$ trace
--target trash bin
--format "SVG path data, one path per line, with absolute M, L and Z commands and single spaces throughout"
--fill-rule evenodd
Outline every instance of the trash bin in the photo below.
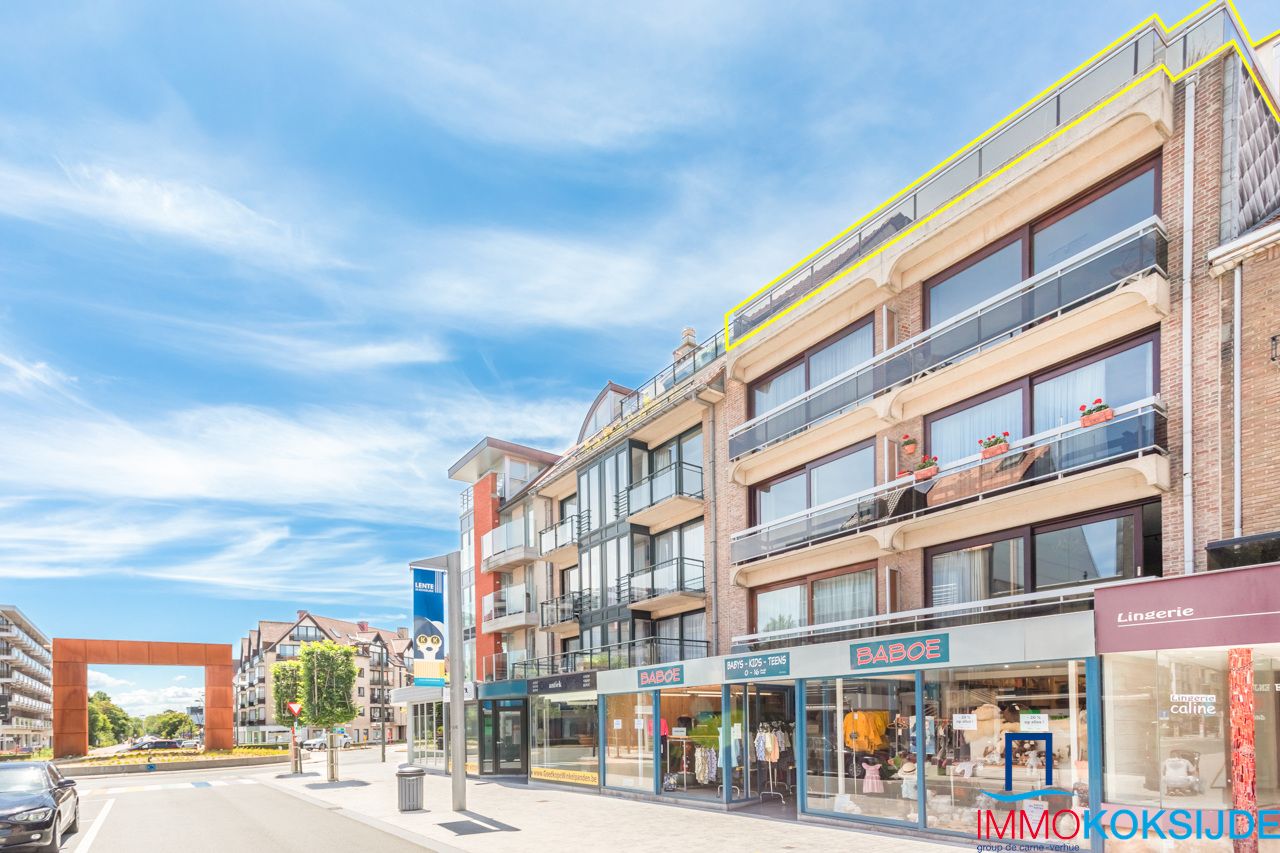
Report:
M 398 808 L 401 812 L 422 810 L 423 801 L 423 779 L 425 772 L 423 768 L 412 765 L 406 765 L 399 768 L 396 773 L 397 781 Z

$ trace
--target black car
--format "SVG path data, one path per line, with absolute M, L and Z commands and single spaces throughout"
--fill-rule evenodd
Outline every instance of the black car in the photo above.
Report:
M 172 749 L 177 749 L 181 748 L 181 742 L 174 739 L 159 739 L 137 744 L 131 749 L 136 750 L 149 750 Z
M 63 777 L 56 767 L 48 762 L 0 762 L 0 849 L 33 847 L 52 853 L 61 849 L 63 834 L 77 832 L 79 815 L 78 798 L 74 780 Z

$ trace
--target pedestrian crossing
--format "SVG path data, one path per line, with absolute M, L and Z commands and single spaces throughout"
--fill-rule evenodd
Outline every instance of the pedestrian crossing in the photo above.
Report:
M 246 778 L 223 779 L 168 783 L 157 783 L 110 787 L 106 788 L 79 788 L 79 795 L 83 798 L 91 796 L 95 797 L 151 791 L 167 791 L 191 789 L 202 789 L 240 785 L 254 785 L 259 783 L 255 780 Z

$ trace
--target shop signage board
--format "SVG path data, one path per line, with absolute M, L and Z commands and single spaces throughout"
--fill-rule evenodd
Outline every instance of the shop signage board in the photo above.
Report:
M 587 785 L 598 785 L 599 780 L 598 773 L 593 771 L 585 771 L 551 767 L 532 767 L 529 771 L 529 778 L 539 780 L 564 783 Z
M 1097 650 L 1102 653 L 1271 643 L 1280 633 L 1280 565 L 1263 566 L 1201 573 L 1151 581 L 1100 586 L 1095 593 L 1094 613 Z
M 527 685 L 528 694 L 532 696 L 554 693 L 577 691 L 594 691 L 596 687 L 596 674 L 592 672 L 580 672 L 537 678 L 528 680 Z
M 941 663 L 949 661 L 949 639 L 947 633 L 854 643 L 850 645 L 851 669 L 858 670 L 893 668 L 908 668 L 927 663 Z
M 788 676 L 790 672 L 790 654 L 786 652 L 773 652 L 753 655 L 727 658 L 724 662 L 725 680 L 754 679 Z
M 671 736 L 677 738 L 683 738 L 687 736 L 687 729 L 684 727 L 673 727 L 671 730 Z
M 661 667 L 642 669 L 637 672 L 637 685 L 642 688 L 649 688 L 680 685 L 684 683 L 684 665 L 670 665 Z

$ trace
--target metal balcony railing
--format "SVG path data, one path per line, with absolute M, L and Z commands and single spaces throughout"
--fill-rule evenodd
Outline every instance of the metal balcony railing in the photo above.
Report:
M 1142 27 L 1094 61 L 1090 68 L 1027 105 L 1016 118 L 973 146 L 953 156 L 913 189 L 898 195 L 860 225 L 837 238 L 755 296 L 734 309 L 727 323 L 735 339 L 742 338 L 908 227 L 945 206 L 986 177 L 1001 170 L 1014 159 L 1162 62 L 1175 75 L 1233 38 L 1242 46 L 1249 45 L 1224 7 L 1219 6 L 1203 12 L 1167 38 L 1155 22 Z
M 1011 442 L 1009 452 L 984 461 L 979 454 L 944 464 L 933 478 L 917 482 L 912 475 L 739 532 L 731 538 L 731 556 L 737 564 L 911 518 L 1088 469 L 1153 452 L 1165 452 L 1165 418 L 1157 396 L 1117 408 L 1114 419 L 1089 428 L 1081 428 L 1078 421 Z
M 528 658 L 526 651 L 520 650 L 488 655 L 481 659 L 481 681 L 492 682 L 524 677 L 521 668 Z
M 577 543 L 582 532 L 589 529 L 589 512 L 585 510 L 579 513 L 568 516 L 541 531 L 539 535 L 540 553 L 546 555 L 559 548 Z
M 482 599 L 482 621 L 486 622 L 512 615 L 533 612 L 532 589 L 526 584 L 516 584 L 485 595 Z
M 674 463 L 658 470 L 636 482 L 627 489 L 618 493 L 619 515 L 623 517 L 634 514 L 675 496 L 683 496 L 700 499 L 703 495 L 703 475 L 701 467 L 688 463 Z
M 869 402 L 876 395 L 910 383 L 937 370 L 977 354 L 1024 331 L 1083 306 L 1143 274 L 1167 269 L 1167 239 L 1163 223 L 1155 216 L 1109 238 L 983 302 L 883 352 L 795 398 L 732 429 L 729 438 L 730 459 L 735 459 L 782 441 Z
M 702 560 L 680 557 L 667 560 L 633 572 L 628 578 L 624 579 L 626 588 L 622 595 L 623 601 L 638 602 L 673 593 L 682 592 L 700 593 L 705 591 L 704 565 Z
M 524 678 L 601 669 L 619 669 L 660 664 L 705 657 L 710 652 L 707 641 L 649 637 L 587 650 L 581 650 L 527 660 L 514 667 L 515 677 Z
M 1056 590 L 1049 590 L 856 618 L 814 625 L 785 628 L 732 637 L 733 651 L 755 651 L 801 644 L 833 642 L 951 627 L 957 625 L 1000 621 L 1092 609 L 1095 590 L 1099 587 L 1123 581 L 1109 581 Z
M 577 591 L 572 591 L 540 603 L 540 625 L 545 628 L 554 625 L 576 620 L 581 614 L 593 608 L 594 595 Z

